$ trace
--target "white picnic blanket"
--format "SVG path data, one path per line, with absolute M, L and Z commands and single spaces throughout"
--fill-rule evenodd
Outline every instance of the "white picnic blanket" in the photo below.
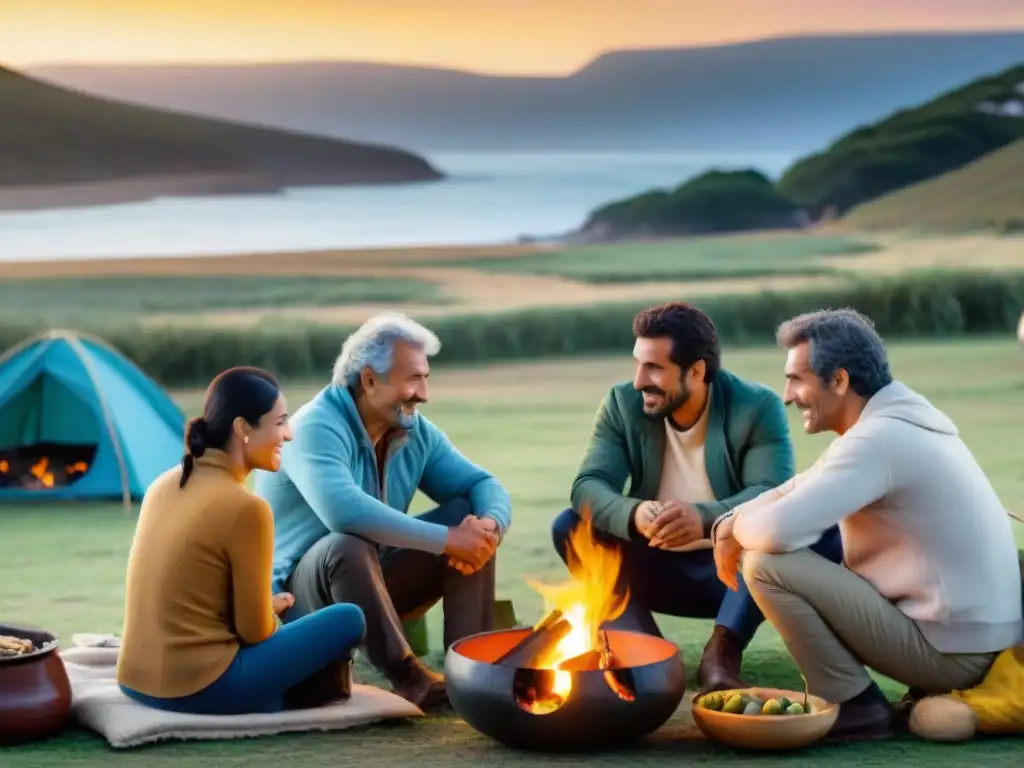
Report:
M 99 733 L 115 748 L 127 748 L 164 740 L 185 740 L 246 738 L 290 732 L 343 730 L 391 719 L 423 716 L 423 712 L 413 704 L 394 694 L 376 687 L 354 684 L 350 700 L 317 708 L 269 714 L 218 716 L 180 714 L 147 707 L 125 696 L 116 683 L 115 674 L 119 641 L 112 635 L 83 634 L 72 637 L 72 647 L 60 651 L 72 685 L 72 717 L 80 724 Z

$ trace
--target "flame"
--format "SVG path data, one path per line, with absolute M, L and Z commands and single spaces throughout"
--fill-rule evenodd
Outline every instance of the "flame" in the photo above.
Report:
M 54 470 L 61 471 L 61 465 L 59 460 L 54 460 L 47 456 L 41 456 L 30 466 L 25 474 L 24 464 L 15 463 L 13 470 L 9 459 L 0 459 L 0 475 L 13 475 L 27 483 L 23 487 L 30 488 L 54 488 L 57 480 Z M 62 466 L 61 482 L 78 478 L 88 472 L 90 465 L 87 461 L 73 461 Z
M 539 659 L 537 667 L 558 670 L 559 665 L 577 656 L 600 648 L 599 631 L 603 623 L 618 618 L 626 608 L 629 597 L 628 589 L 622 596 L 615 593 L 622 564 L 622 553 L 619 547 L 602 544 L 595 538 L 589 510 L 584 510 L 581 521 L 570 534 L 567 544 L 567 565 L 572 579 L 557 585 L 547 585 L 531 580 L 527 581 L 545 600 L 547 611 L 559 610 L 571 626 L 571 631 Z M 563 701 L 572 689 L 572 674 L 568 671 L 556 671 L 550 693 Z
M 30 472 L 34 476 L 47 488 L 52 488 L 54 484 L 54 477 L 52 472 L 48 471 L 49 465 L 49 459 L 44 456 L 35 464 L 31 467 Z

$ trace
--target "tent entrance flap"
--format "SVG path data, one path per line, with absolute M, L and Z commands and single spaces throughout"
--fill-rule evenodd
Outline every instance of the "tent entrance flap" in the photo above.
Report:
M 87 474 L 94 461 L 102 435 L 95 408 L 73 389 L 54 377 L 44 373 L 0 408 L 0 488 L 17 488 L 43 491 L 72 484 Z

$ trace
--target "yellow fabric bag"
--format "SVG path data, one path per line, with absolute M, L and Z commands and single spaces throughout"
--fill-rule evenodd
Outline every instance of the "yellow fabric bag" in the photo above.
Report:
M 952 692 L 951 697 L 969 705 L 977 717 L 977 732 L 988 734 L 1005 734 L 1024 733 L 1024 644 L 1002 652 L 997 658 L 981 683 L 972 689 Z
M 1024 644 L 1005 650 L 998 655 L 981 683 L 970 689 L 955 691 L 948 695 L 926 697 L 915 704 L 910 714 L 909 727 L 914 734 L 929 740 L 954 742 L 970 739 L 977 733 L 992 735 L 1024 734 Z M 1022 582 L 1024 587 L 1024 551 L 1018 552 Z M 1007 510 L 1007 514 L 1019 523 L 1024 523 L 1024 517 Z

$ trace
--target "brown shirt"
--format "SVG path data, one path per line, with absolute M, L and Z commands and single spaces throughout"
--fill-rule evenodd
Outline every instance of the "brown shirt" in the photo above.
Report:
M 262 642 L 276 630 L 276 619 L 270 599 L 273 546 L 273 516 L 268 504 L 241 485 L 244 479 L 234 476 L 227 453 L 211 450 L 198 459 L 184 490 L 179 488 L 180 467 L 162 474 L 148 489 L 143 500 L 128 563 L 124 627 L 117 669 L 118 683 L 148 696 L 173 699 L 199 692 L 217 680 L 231 664 L 240 646 Z

